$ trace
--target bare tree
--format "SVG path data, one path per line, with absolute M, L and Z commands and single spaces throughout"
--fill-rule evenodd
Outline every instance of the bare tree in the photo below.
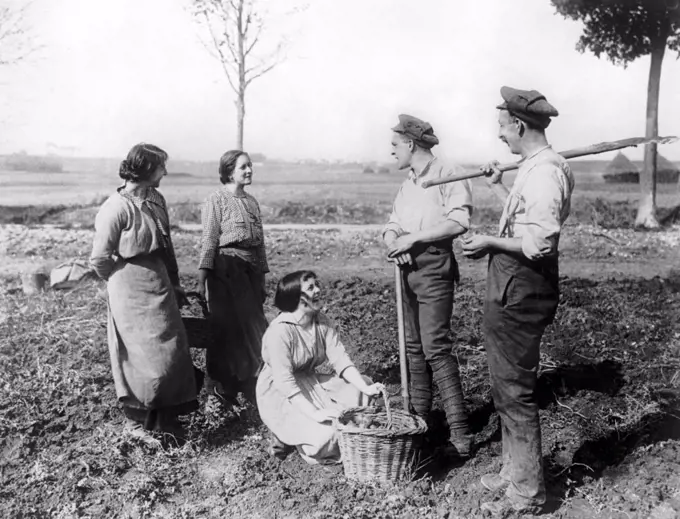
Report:
M 267 49 L 264 42 L 267 30 L 267 11 L 255 0 L 192 0 L 191 8 L 194 18 L 205 30 L 204 45 L 211 54 L 218 59 L 230 86 L 236 95 L 237 119 L 237 148 L 243 150 L 244 130 L 244 122 L 246 110 L 245 97 L 248 86 L 256 79 L 270 71 L 284 60 L 288 41 L 282 37 Z
M 20 62 L 26 59 L 37 51 L 39 47 L 30 33 L 26 19 L 26 12 L 30 4 L 26 2 L 20 3 L 2 0 L 0 2 L 0 66 L 12 65 Z
M 646 137 L 658 137 L 658 113 L 661 67 L 666 48 L 680 52 L 680 0 L 550 0 L 559 13 L 568 18 L 583 21 L 584 31 L 577 45 L 579 51 L 591 50 L 598 57 L 603 54 L 616 64 L 626 64 L 642 56 L 651 55 L 646 113 Z M 657 144 L 650 144 L 645 147 L 644 166 L 640 181 L 641 187 L 641 196 L 636 219 L 636 227 L 653 228 L 659 227 L 656 214 Z

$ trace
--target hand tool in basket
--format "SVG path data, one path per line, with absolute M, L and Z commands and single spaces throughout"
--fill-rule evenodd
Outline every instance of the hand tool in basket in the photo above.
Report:
M 400 373 L 404 411 L 410 413 L 410 399 L 408 377 L 408 369 L 406 353 L 404 324 L 403 305 L 402 280 L 402 274 L 399 266 L 395 261 L 394 265 L 396 298 L 398 330 L 400 369 Z

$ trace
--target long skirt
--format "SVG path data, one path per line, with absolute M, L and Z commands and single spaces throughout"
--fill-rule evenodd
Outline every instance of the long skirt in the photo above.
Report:
M 208 374 L 211 379 L 220 383 L 226 394 L 233 397 L 240 390 L 247 392 L 250 397 L 262 365 L 262 338 L 268 326 L 263 307 L 265 294 L 263 288 L 264 274 L 249 262 L 239 257 L 223 254 L 216 254 L 213 273 L 208 282 L 208 299 L 212 323 L 217 338 L 206 351 L 206 365 Z
M 108 281 L 108 341 L 114 382 L 117 396 L 129 418 L 146 422 L 148 428 L 154 426 L 149 420 L 160 412 L 170 416 L 187 413 L 197 408 L 196 382 L 186 334 L 182 321 L 174 290 L 161 255 L 146 255 L 130 259 L 121 264 L 111 275 Z
M 301 411 L 282 393 L 274 385 L 271 368 L 266 365 L 257 381 L 257 400 L 260 417 L 272 433 L 284 444 L 294 446 L 305 461 L 310 464 L 321 464 L 336 463 L 340 461 L 339 438 L 331 423 L 319 423 L 310 418 Z M 295 372 L 295 378 L 303 396 L 317 409 L 332 409 L 343 411 L 351 407 L 368 405 L 368 398 L 355 387 L 336 375 L 323 374 L 312 371 Z M 364 376 L 366 384 L 372 384 L 371 380 Z

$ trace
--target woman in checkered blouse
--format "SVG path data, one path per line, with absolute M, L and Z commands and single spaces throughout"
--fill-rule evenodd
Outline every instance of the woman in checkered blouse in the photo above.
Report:
M 222 186 L 208 197 L 202 208 L 202 222 L 203 230 L 199 266 L 199 291 L 207 296 L 213 324 L 217 332 L 217 341 L 207 349 L 207 372 L 211 379 L 221 384 L 224 397 L 233 402 L 238 392 L 242 391 L 247 398 L 254 402 L 254 386 L 262 364 L 261 351 L 262 337 L 267 327 L 263 304 L 266 297 L 265 284 L 265 274 L 269 272 L 264 244 L 263 230 L 259 205 L 255 198 L 244 190 L 252 181 L 252 163 L 248 154 L 239 150 L 232 150 L 225 153 L 220 160 L 219 175 Z

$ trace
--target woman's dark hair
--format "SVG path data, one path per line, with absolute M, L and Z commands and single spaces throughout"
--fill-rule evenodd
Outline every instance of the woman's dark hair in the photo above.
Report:
M 233 176 L 236 164 L 239 158 L 243 155 L 248 155 L 247 153 L 241 150 L 230 150 L 223 154 L 220 159 L 219 168 L 219 173 L 220 181 L 223 185 L 233 181 Z
M 285 275 L 278 283 L 274 301 L 275 306 L 280 310 L 284 312 L 292 312 L 297 309 L 300 302 L 302 283 L 310 278 L 318 279 L 316 274 L 312 271 L 306 270 L 300 270 L 295 272 Z
M 132 147 L 128 154 L 126 159 L 121 162 L 119 169 L 119 176 L 124 180 L 134 182 L 144 181 L 148 180 L 157 168 L 164 165 L 168 159 L 168 154 L 163 150 L 155 145 L 144 143 L 140 143 Z

